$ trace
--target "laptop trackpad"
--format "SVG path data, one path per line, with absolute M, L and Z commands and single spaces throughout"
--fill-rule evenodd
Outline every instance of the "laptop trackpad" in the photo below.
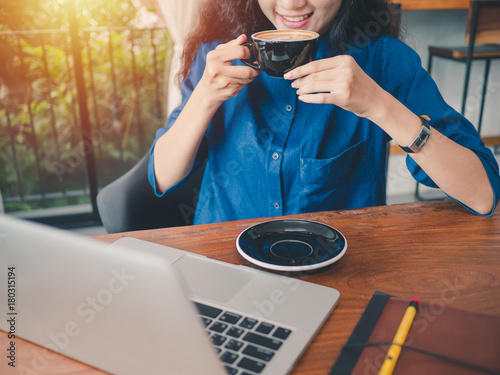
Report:
M 250 269 L 212 260 L 207 258 L 200 258 L 187 254 L 174 263 L 173 267 L 178 270 L 187 291 L 193 298 L 200 297 L 224 303 L 229 301 L 234 295 L 254 277 L 254 272 Z

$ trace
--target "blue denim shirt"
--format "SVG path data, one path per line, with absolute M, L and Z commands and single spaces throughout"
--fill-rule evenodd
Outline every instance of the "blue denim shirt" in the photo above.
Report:
M 290 81 L 273 78 L 262 72 L 255 80 L 243 88 L 238 95 L 224 102 L 211 121 L 196 158 L 195 169 L 208 159 L 195 214 L 195 224 L 218 222 L 242 219 L 277 216 L 308 212 L 357 208 L 386 204 L 386 171 L 387 147 L 390 137 L 380 128 L 368 120 L 330 104 L 310 104 L 299 101 Z M 490 150 L 483 145 L 474 127 L 466 119 L 445 103 L 432 79 L 422 67 L 418 54 L 399 40 L 387 36 L 357 47 L 352 47 L 347 51 L 368 75 L 417 115 L 425 114 L 430 116 L 432 126 L 458 143 L 474 151 L 483 163 L 495 193 L 495 203 L 500 197 L 500 180 L 496 161 Z M 189 75 L 182 85 L 182 103 L 169 117 L 166 127 L 158 130 L 156 139 L 166 132 L 177 118 L 203 73 L 207 53 L 216 47 L 217 43 L 201 45 Z M 414 178 L 425 185 L 437 187 L 434 183 L 411 158 L 407 156 L 406 163 Z M 322 37 L 316 59 L 331 57 L 336 54 L 326 37 Z M 157 195 L 153 165 L 153 144 L 150 155 L 149 180 Z M 177 188 L 181 182 L 169 190 Z

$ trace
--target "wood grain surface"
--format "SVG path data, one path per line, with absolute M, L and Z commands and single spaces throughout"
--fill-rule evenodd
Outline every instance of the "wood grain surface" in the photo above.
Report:
M 500 211 L 489 218 L 475 216 L 451 200 L 445 200 L 368 208 L 353 210 L 295 215 L 290 217 L 317 221 L 333 226 L 344 234 L 348 242 L 348 249 L 345 256 L 332 266 L 314 273 L 294 274 L 290 276 L 336 288 L 341 292 L 340 302 L 296 366 L 292 374 L 323 375 L 328 373 L 356 324 L 374 291 L 380 291 L 406 298 L 416 297 L 431 304 L 433 308 L 425 315 L 430 319 L 439 314 L 444 304 L 500 315 Z M 235 241 L 240 232 L 254 224 L 271 218 L 214 224 L 122 233 L 95 237 L 101 241 L 111 242 L 123 236 L 130 236 L 200 254 L 226 262 L 256 267 L 241 257 L 236 250 Z M 101 372 L 18 339 L 17 364 L 29 368 L 39 367 L 35 374 L 101 374 Z M 8 346 L 6 334 L 0 331 L 0 347 L 3 353 Z M 0 373 L 5 374 L 6 360 L 3 355 L 0 359 Z
M 468 9 L 469 5 L 469 0 L 393 0 L 394 3 L 400 3 L 403 10 L 428 10 L 461 9 Z

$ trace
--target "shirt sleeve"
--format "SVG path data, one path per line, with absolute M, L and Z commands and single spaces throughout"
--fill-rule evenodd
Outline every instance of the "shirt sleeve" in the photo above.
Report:
M 204 44 L 200 45 L 196 56 L 191 66 L 189 74 L 183 82 L 181 86 L 181 93 L 182 97 L 181 104 L 172 111 L 168 118 L 166 126 L 157 130 L 155 139 L 150 149 L 148 168 L 148 180 L 153 188 L 156 195 L 161 197 L 165 194 L 178 188 L 197 170 L 202 166 L 207 156 L 207 152 L 206 137 L 202 141 L 195 159 L 193 168 L 188 176 L 178 183 L 162 193 L 157 188 L 154 170 L 154 148 L 158 139 L 169 130 L 174 123 L 185 106 L 195 88 L 202 76 L 205 68 L 207 53 L 215 47 L 216 43 L 210 44 Z
M 389 73 L 386 79 L 389 92 L 396 96 L 404 105 L 417 115 L 427 115 L 431 118 L 430 125 L 449 138 L 474 152 L 484 166 L 495 196 L 493 209 L 489 214 L 480 216 L 491 216 L 500 198 L 500 180 L 498 164 L 491 150 L 485 146 L 473 125 L 463 116 L 447 104 L 444 100 L 431 76 L 422 67 L 420 58 L 416 52 L 401 42 L 394 39 L 387 39 L 385 47 L 386 66 L 385 71 Z M 427 186 L 439 188 L 411 157 L 407 155 L 406 164 L 410 172 L 417 181 Z M 481 215 L 455 199 L 450 197 L 475 214 Z

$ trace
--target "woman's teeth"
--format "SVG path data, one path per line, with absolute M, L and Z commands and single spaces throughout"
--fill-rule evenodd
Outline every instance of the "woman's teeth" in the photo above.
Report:
M 310 17 L 311 14 L 306 15 L 293 17 L 289 16 L 283 16 L 284 19 L 291 22 L 299 22 L 304 20 Z

